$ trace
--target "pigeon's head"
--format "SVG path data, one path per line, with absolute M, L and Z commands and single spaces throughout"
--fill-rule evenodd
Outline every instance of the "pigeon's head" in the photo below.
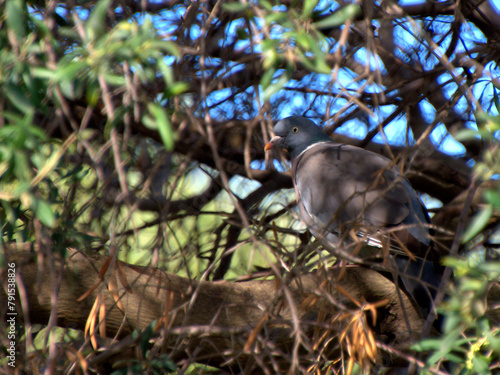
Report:
M 331 140 L 315 123 L 305 117 L 297 116 L 291 116 L 277 122 L 274 128 L 275 135 L 265 147 L 266 152 L 275 146 L 278 146 L 287 149 L 290 153 L 292 158 L 296 157 L 304 150 L 312 144 Z

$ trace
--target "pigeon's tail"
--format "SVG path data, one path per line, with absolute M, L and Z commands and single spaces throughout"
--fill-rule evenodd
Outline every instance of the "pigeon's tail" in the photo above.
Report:
M 394 258 L 400 279 L 406 292 L 412 297 L 423 317 L 427 317 L 432 313 L 437 315 L 435 311 L 434 301 L 439 287 L 440 288 L 442 276 L 444 271 L 444 267 L 438 265 L 433 262 L 418 258 L 412 261 L 409 257 L 401 255 L 395 255 Z

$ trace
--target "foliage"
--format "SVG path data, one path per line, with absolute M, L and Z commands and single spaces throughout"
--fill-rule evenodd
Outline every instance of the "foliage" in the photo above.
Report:
M 157 266 L 174 273 L 200 280 L 236 280 L 277 262 L 285 275 L 325 268 L 335 260 L 311 247 L 296 212 L 285 158 L 263 154 L 274 120 L 297 113 L 320 121 L 336 139 L 380 152 L 394 159 L 410 182 L 433 206 L 435 239 L 454 274 L 441 309 L 445 322 L 441 337 L 422 341 L 417 349 L 427 352 L 426 371 L 444 359 L 458 362 L 453 373 L 492 373 L 499 367 L 499 335 L 493 300 L 485 303 L 486 293 L 498 283 L 498 221 L 500 209 L 499 89 L 499 14 L 489 1 L 435 2 L 409 6 L 403 2 L 306 0 L 301 2 L 256 0 L 244 1 L 73 1 L 9 0 L 0 3 L 0 166 L 0 241 L 3 251 L 8 243 L 33 243 L 42 256 L 65 263 L 68 246 L 111 255 L 138 264 Z M 155 357 L 144 348 L 142 362 L 133 364 L 136 371 L 173 371 L 176 365 L 168 355 Z M 340 367 L 342 361 L 317 352 L 304 359 L 318 358 L 317 371 Z M 310 367 L 306 364 L 297 365 L 295 354 L 281 353 L 300 372 Z M 69 369 L 79 361 L 62 359 L 58 369 Z M 35 353 L 46 362 L 50 347 L 45 339 L 45 348 Z M 66 343 L 67 352 L 78 352 L 77 344 Z M 472 253 L 481 259 L 471 264 Z M 26 359 L 25 369 L 35 365 Z M 94 351 L 87 341 L 85 351 Z
M 450 286 L 449 297 L 439 309 L 444 318 L 441 338 L 426 339 L 415 345 L 416 350 L 432 352 L 425 363 L 429 368 L 439 361 L 448 360 L 455 364 L 454 371 L 461 374 L 493 374 L 498 367 L 498 358 L 500 358 L 500 330 L 495 323 L 494 312 L 498 309 L 497 302 L 499 297 L 500 263 L 498 259 L 498 248 L 491 244 L 499 234 L 498 230 L 491 232 L 485 230 L 495 211 L 500 210 L 498 184 L 494 184 L 495 189 L 484 190 L 484 206 L 472 219 L 462 237 L 462 242 L 468 246 L 468 252 L 461 258 L 448 258 L 444 260 L 445 264 L 453 270 L 456 282 Z M 498 161 L 498 140 L 491 135 L 500 128 L 500 123 L 497 118 L 486 117 L 487 125 L 474 132 L 467 131 L 461 137 L 481 136 L 493 143 L 492 147 L 485 150 L 486 155 L 474 168 L 478 179 L 487 180 L 500 172 Z
M 427 367 L 431 367 L 439 361 L 448 360 L 454 363 L 454 372 L 464 374 L 493 374 L 498 365 L 497 362 L 500 355 L 500 332 L 498 326 L 494 325 L 492 315 L 493 311 L 489 306 L 488 293 L 491 289 L 498 288 L 498 280 L 500 276 L 500 262 L 477 261 L 483 256 L 476 254 L 472 254 L 469 259 L 460 260 L 451 258 L 445 263 L 453 269 L 457 279 L 457 284 L 451 287 L 450 296 L 440 309 L 444 317 L 443 332 L 440 338 L 426 339 L 415 345 L 416 350 L 433 352 L 426 361 Z M 498 289 L 494 295 L 498 296 Z
M 144 332 L 139 332 L 135 331 L 132 335 L 132 338 L 138 341 L 141 354 L 141 360 L 133 361 L 126 363 L 127 367 L 123 367 L 113 372 L 111 375 L 142 374 L 146 372 L 150 372 L 156 375 L 175 372 L 178 368 L 166 354 L 156 355 L 149 350 L 148 349 L 149 345 L 148 344 L 149 340 L 153 337 L 154 327 L 157 321 L 153 321 Z

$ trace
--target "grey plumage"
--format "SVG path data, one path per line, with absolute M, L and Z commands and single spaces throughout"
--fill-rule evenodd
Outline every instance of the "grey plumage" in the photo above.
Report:
M 397 269 L 408 276 L 403 280 L 406 287 L 417 294 L 420 287 L 413 278 L 421 278 L 421 273 L 434 273 L 434 267 L 426 261 L 432 249 L 432 242 L 426 224 L 430 222 L 424 206 L 408 181 L 400 175 L 390 159 L 358 147 L 336 143 L 311 121 L 303 117 L 293 116 L 279 121 L 274 128 L 275 135 L 266 146 L 266 151 L 276 145 L 287 149 L 290 153 L 292 161 L 292 175 L 301 217 L 312 233 L 328 249 L 334 250 L 354 233 L 365 240 L 369 245 L 382 247 L 382 242 L 390 242 L 392 249 L 399 250 L 399 255 L 394 263 Z M 389 241 L 379 233 L 393 229 L 393 239 Z M 426 275 L 432 282 L 439 283 L 438 278 L 433 275 Z M 415 261 L 400 256 L 411 253 Z

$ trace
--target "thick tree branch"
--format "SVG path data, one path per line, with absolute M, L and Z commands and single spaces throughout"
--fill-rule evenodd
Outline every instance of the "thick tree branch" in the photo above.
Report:
M 158 321 L 157 328 L 164 328 L 165 348 L 182 343 L 181 350 L 169 351 L 169 355 L 185 358 L 196 349 L 198 362 L 220 365 L 227 360 L 228 353 L 238 357 L 239 367 L 251 361 L 253 349 L 249 342 L 257 336 L 287 351 L 298 337 L 297 326 L 308 340 L 313 340 L 315 327 L 338 333 L 350 319 L 339 320 L 342 305 L 354 307 L 351 301 L 356 300 L 362 303 L 373 303 L 388 300 L 378 309 L 376 326 L 371 327 L 377 339 L 404 351 L 422 328 L 423 322 L 404 294 L 400 298 L 394 284 L 375 271 L 357 267 L 346 267 L 344 276 L 337 280 L 343 270 L 332 269 L 326 274 L 306 274 L 287 280 L 255 280 L 244 282 L 217 282 L 195 281 L 163 272 L 155 268 L 134 266 L 119 261 L 109 267 L 102 281 L 98 273 L 107 267 L 107 258 L 99 255 L 89 256 L 68 248 L 67 258 L 62 262 L 55 262 L 56 275 L 62 271 L 62 281 L 57 298 L 57 324 L 61 326 L 84 329 L 96 299 L 101 297 L 105 307 L 105 315 L 95 327 L 105 323 L 108 337 L 129 335 L 133 330 L 143 330 L 154 320 Z M 27 310 L 31 323 L 47 324 L 52 310 L 51 299 L 51 276 L 47 261 L 40 265 L 35 261 L 36 253 L 10 248 L 7 252 L 8 262 L 14 262 L 22 284 L 17 287 L 24 288 L 29 302 Z M 411 324 L 413 333 L 409 330 L 405 322 L 405 314 Z M 313 350 L 305 343 L 304 350 Z

